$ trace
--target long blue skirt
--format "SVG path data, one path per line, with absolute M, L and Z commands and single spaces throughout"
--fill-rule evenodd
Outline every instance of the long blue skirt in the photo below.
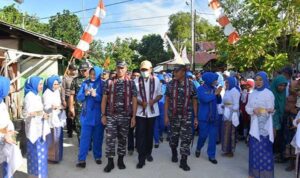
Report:
M 58 128 L 53 128 L 51 129 L 51 133 L 47 136 L 47 140 L 49 148 L 48 155 L 48 160 L 57 163 L 61 161 L 63 157 L 63 128 L 61 127 L 56 127 Z
M 27 142 L 27 165 L 28 177 L 31 178 L 48 178 L 48 165 L 47 161 L 48 157 L 48 146 L 47 142 L 42 140 L 42 138 L 39 138 L 33 145 L 28 139 Z
M 264 137 L 265 136 L 260 136 L 260 141 L 259 141 L 255 138 L 251 136 L 250 135 L 249 146 L 249 176 L 253 177 L 254 178 L 274 178 L 274 166 L 273 149 L 273 145 L 270 141 L 268 136 Z
M 12 177 L 8 177 L 8 170 L 9 168 L 7 162 L 2 162 L 4 163 L 0 164 L 2 168 L 2 171 L 0 175 L 1 178 L 14 178 Z

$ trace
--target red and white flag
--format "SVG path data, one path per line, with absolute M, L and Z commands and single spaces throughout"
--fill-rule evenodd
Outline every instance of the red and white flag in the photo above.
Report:
M 236 43 L 239 39 L 239 35 L 236 30 L 232 25 L 230 22 L 230 21 L 226 15 L 225 15 L 220 3 L 219 0 L 208 0 L 209 4 L 209 6 L 213 9 L 215 14 L 217 18 L 217 22 L 223 27 L 224 27 L 224 33 L 227 37 L 228 35 L 228 41 L 231 45 L 232 44 Z
M 105 7 L 104 4 L 103 0 L 100 0 L 98 5 L 93 16 L 92 17 L 81 38 L 72 56 L 77 59 L 82 59 L 86 51 L 87 52 L 90 48 L 90 43 L 92 43 L 94 37 L 97 33 L 103 19 L 106 15 Z

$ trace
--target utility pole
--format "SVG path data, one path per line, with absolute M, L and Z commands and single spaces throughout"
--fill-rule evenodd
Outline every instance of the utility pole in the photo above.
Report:
M 86 28 L 84 26 L 86 21 L 85 16 L 85 12 L 84 8 L 85 10 L 85 5 L 84 0 L 82 0 L 82 25 L 84 30 Z
M 191 0 L 190 4 L 191 8 L 191 33 L 192 53 L 191 68 L 194 72 L 195 70 L 195 17 L 194 6 L 194 2 L 195 1 Z

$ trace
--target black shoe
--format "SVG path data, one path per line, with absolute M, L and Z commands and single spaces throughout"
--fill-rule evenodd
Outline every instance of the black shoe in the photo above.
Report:
M 160 142 L 163 142 L 163 137 L 161 137 L 159 138 Z
M 199 158 L 201 154 L 201 151 L 200 150 L 196 150 L 195 155 L 198 159 Z
M 179 167 L 181 168 L 185 171 L 190 171 L 190 168 L 187 164 L 187 156 L 183 155 L 180 161 L 180 166 Z
M 144 162 L 140 162 L 140 160 L 136 167 L 138 169 L 142 169 L 145 164 Z
M 153 160 L 153 158 L 150 154 L 148 157 L 147 155 L 147 160 L 148 162 L 152 162 Z
M 97 165 L 98 163 L 98 165 L 102 164 L 102 163 L 101 159 L 97 159 L 95 161 Z
M 159 144 L 155 144 L 154 146 L 155 148 L 159 148 Z
M 172 148 L 172 162 L 177 163 L 178 161 L 178 156 L 177 149 L 176 148 Z
M 121 169 L 126 169 L 126 167 L 123 160 L 124 156 L 119 156 L 118 159 L 118 168 Z
M 113 158 L 108 158 L 108 162 L 106 167 L 104 168 L 104 172 L 108 173 L 111 172 L 112 169 L 114 169 L 114 163 Z
M 213 159 L 209 158 L 209 161 L 213 164 L 217 164 L 218 163 L 216 159 Z
M 76 167 L 81 168 L 85 168 L 86 166 L 86 162 L 80 162 L 76 164 Z

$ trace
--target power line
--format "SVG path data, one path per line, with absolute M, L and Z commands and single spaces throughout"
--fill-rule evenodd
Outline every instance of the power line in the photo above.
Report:
M 114 27 L 102 29 L 99 30 L 103 31 L 109 30 L 120 29 L 133 28 L 148 27 L 163 26 L 167 24 L 150 24 L 148 25 L 142 25 L 132 26 L 128 26 Z
M 143 20 L 154 19 L 159 18 L 168 17 L 171 15 L 164 15 L 160 16 L 156 16 L 148 17 L 141 18 L 129 19 L 125 20 L 111 21 L 105 22 L 101 24 L 104 24 L 119 23 L 122 22 L 137 21 Z
M 133 1 L 135 0 L 124 0 L 126 1 L 122 1 L 106 5 L 105 7 L 107 7 L 121 4 Z M 95 7 L 91 8 L 89 8 L 81 10 L 79 10 L 71 12 L 72 13 L 76 14 L 77 13 L 88 11 L 93 10 L 95 10 Z M 48 19 L 56 15 L 53 15 L 51 16 L 39 18 L 39 20 Z

